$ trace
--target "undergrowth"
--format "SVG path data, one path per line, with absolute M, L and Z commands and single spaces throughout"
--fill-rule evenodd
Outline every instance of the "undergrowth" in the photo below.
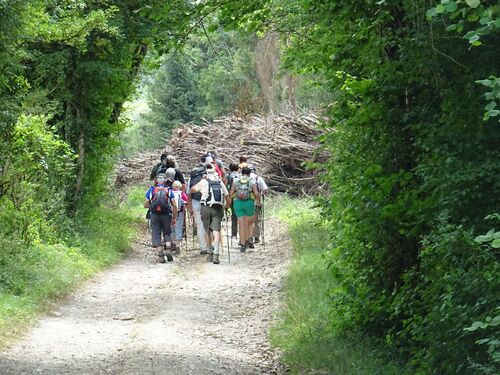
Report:
M 92 275 L 120 259 L 129 248 L 138 227 L 133 225 L 143 213 L 142 204 L 142 189 L 135 189 L 130 192 L 128 201 L 113 208 L 106 206 L 96 207 L 86 211 L 84 215 L 73 219 L 62 218 L 58 224 L 58 230 L 53 230 L 50 237 L 36 239 L 28 245 L 5 235 L 0 235 L 0 342 L 4 344 L 23 330 L 26 324 L 58 298 L 64 296 Z
M 354 332 L 339 332 L 334 329 L 334 322 L 338 317 L 332 314 L 329 294 L 337 285 L 329 270 L 325 255 L 332 246 L 326 224 L 320 220 L 318 210 L 313 207 L 313 201 L 308 199 L 298 200 L 284 197 L 273 203 L 272 214 L 287 224 L 293 247 L 293 257 L 284 287 L 285 293 L 284 305 L 277 323 L 271 331 L 271 342 L 282 351 L 284 360 L 294 373 L 357 374 L 405 374 L 403 366 L 390 356 L 389 352 L 381 342 Z

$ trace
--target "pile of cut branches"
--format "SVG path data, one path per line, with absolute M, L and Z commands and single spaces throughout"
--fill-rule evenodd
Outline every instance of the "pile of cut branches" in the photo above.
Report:
M 179 168 L 187 177 L 191 169 L 198 163 L 201 156 L 209 151 L 215 151 L 218 158 L 223 159 L 226 169 L 231 162 L 238 163 L 239 156 L 247 156 L 249 164 L 253 164 L 257 168 L 257 173 L 265 179 L 271 189 L 296 195 L 313 195 L 323 187 L 316 177 L 318 172 L 305 169 L 305 162 L 323 162 L 326 156 L 317 153 L 319 130 L 318 126 L 319 119 L 313 115 L 296 117 L 280 115 L 266 117 L 254 116 L 245 119 L 235 116 L 218 118 L 211 122 L 206 121 L 204 125 L 182 124 L 173 131 L 164 150 L 154 153 L 147 153 L 135 159 L 124 159 L 118 168 L 116 181 L 117 185 L 127 185 L 148 180 L 151 169 L 159 160 L 160 153 L 174 154 Z
M 249 164 L 255 165 L 258 174 L 264 177 L 271 189 L 278 191 L 286 191 L 295 195 L 308 194 L 314 194 L 320 187 L 320 183 L 316 177 L 317 172 L 306 170 L 305 163 L 313 161 L 322 161 L 326 155 L 316 155 L 315 151 L 319 144 L 317 137 L 321 134 L 317 126 L 319 119 L 313 115 L 294 117 L 281 115 L 267 117 L 255 116 L 245 119 L 236 116 L 219 118 L 202 126 L 184 124 L 172 132 L 171 140 L 165 151 L 174 155 L 181 170 L 187 172 L 195 165 L 200 156 L 208 151 L 215 151 L 218 157 L 224 161 L 226 167 L 232 162 L 238 163 L 239 156 L 247 156 Z

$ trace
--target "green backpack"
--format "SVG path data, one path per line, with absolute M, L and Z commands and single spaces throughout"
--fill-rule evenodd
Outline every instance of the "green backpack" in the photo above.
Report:
M 250 178 L 246 176 L 241 176 L 238 181 L 237 184 L 235 191 L 235 197 L 240 200 L 244 200 L 253 199 L 252 194 L 251 195 L 252 191 L 250 184 Z

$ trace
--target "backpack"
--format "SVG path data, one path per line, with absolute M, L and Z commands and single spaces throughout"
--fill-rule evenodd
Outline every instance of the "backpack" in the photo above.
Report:
M 166 172 L 168 168 L 166 165 L 160 164 L 156 172 L 156 176 L 158 176 L 158 174 L 162 173 L 166 174 Z
M 205 202 L 209 207 L 213 206 L 214 205 L 223 205 L 224 200 L 224 196 L 222 186 L 222 182 L 219 180 L 213 180 L 207 179 L 207 181 L 209 185 L 209 191 L 208 196 Z
M 235 192 L 235 197 L 240 200 L 245 200 L 252 199 L 252 195 L 251 194 L 252 190 L 250 186 L 250 178 L 246 176 L 241 176 L 238 181 Z
M 179 212 L 184 212 L 185 205 L 186 205 L 185 201 L 182 198 L 182 191 L 178 190 L 180 191 L 173 191 L 173 193 L 175 196 L 175 198 Z
M 153 189 L 151 201 L 150 206 L 150 212 L 158 214 L 172 214 L 172 208 L 169 196 L 170 194 L 170 189 L 167 187 L 158 187 L 158 186 Z
M 200 182 L 203 176 L 206 172 L 206 170 L 205 166 L 200 165 L 192 169 L 191 173 L 190 174 L 190 187 L 192 187 L 196 185 L 196 184 Z M 199 192 L 197 193 L 192 193 L 192 199 L 197 200 L 201 200 L 201 193 Z
M 227 189 L 228 187 L 228 191 L 230 190 L 233 184 L 235 178 L 239 178 L 240 176 L 241 175 L 237 172 L 234 171 L 230 172 L 227 178 L 228 182 Z

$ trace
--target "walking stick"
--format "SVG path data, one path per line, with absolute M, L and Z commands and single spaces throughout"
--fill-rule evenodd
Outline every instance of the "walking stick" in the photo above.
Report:
M 262 233 L 263 247 L 265 252 L 266 241 L 265 243 L 265 195 L 262 195 L 262 205 L 261 209 Z
M 192 248 L 194 251 L 195 247 L 195 220 L 194 215 L 190 215 L 190 221 L 192 228 Z
M 184 216 L 183 234 L 183 238 L 185 243 L 185 249 L 187 250 L 188 241 L 187 238 L 187 219 L 188 211 L 185 207 Z
M 233 227 L 232 229 L 233 223 L 233 219 L 232 221 L 233 213 L 233 208 L 231 206 L 231 231 L 232 233 L 233 231 Z M 233 237 L 231 232 L 231 238 L 230 237 L 231 247 L 233 246 Z
M 230 264 L 230 256 L 229 235 L 228 216 L 227 211 L 225 211 L 226 221 L 226 232 L 227 242 L 228 260 Z M 232 235 L 231 237 L 231 242 L 232 240 Z

